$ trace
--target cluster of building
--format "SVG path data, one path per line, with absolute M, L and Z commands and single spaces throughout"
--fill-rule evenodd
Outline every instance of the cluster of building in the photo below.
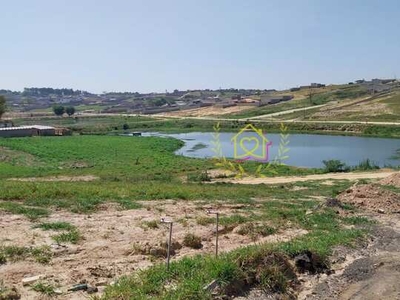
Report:
M 174 90 L 173 92 L 158 93 L 118 92 L 114 92 L 99 94 L 94 94 L 84 91 L 75 91 L 71 89 L 27 88 L 22 92 L 14 92 L 6 90 L 0 90 L 0 95 L 5 95 L 9 106 L 15 111 L 25 112 L 45 110 L 55 105 L 60 104 L 66 106 L 74 106 L 80 111 L 91 113 L 130 113 L 151 114 L 212 106 L 223 108 L 233 106 L 263 106 L 291 100 L 294 96 L 289 93 L 305 89 L 323 88 L 326 84 L 318 83 L 311 83 L 310 85 L 306 85 L 290 88 L 287 95 L 276 96 L 276 90 L 242 89 L 195 90 L 187 91 Z M 395 79 L 373 79 L 369 81 L 363 80 L 358 80 L 348 84 L 356 84 L 362 86 L 371 93 L 387 91 L 391 89 L 392 83 L 397 82 Z

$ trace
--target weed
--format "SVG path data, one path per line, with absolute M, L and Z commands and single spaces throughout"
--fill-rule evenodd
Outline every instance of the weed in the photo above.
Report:
M 365 217 L 359 216 L 349 216 L 351 217 L 346 217 L 342 218 L 342 220 L 345 224 L 356 225 L 370 225 L 375 223 L 374 221 L 369 219 Z
M 15 214 L 20 214 L 24 215 L 30 219 L 33 220 L 39 219 L 37 218 L 48 216 L 49 214 L 48 210 L 41 208 L 33 207 L 29 206 L 25 206 L 15 202 L 1 202 L 0 205 L 0 209 L 2 209 L 10 213 Z
M 46 264 L 50 262 L 53 254 L 49 246 L 40 246 L 42 247 L 38 247 L 31 249 L 31 254 L 35 259 L 38 262 L 42 264 Z
M 202 242 L 201 237 L 195 235 L 191 233 L 187 233 L 189 234 L 186 234 L 183 241 L 183 245 L 194 249 L 201 249 L 203 245 L 202 246 Z
M 77 244 L 81 238 L 81 236 L 78 230 L 71 230 L 71 231 L 59 234 L 52 237 L 56 243 L 57 242 L 58 244 L 63 243 L 68 243 Z
M 50 296 L 54 296 L 55 294 L 54 289 L 55 291 L 55 287 L 51 284 L 46 282 L 40 281 L 35 283 L 31 286 L 32 290 L 33 290 L 40 293 L 44 295 Z
M 207 226 L 207 225 L 215 223 L 215 219 L 210 217 L 200 216 L 196 218 L 196 222 L 198 225 Z
M 54 222 L 50 223 L 41 223 L 34 226 L 34 228 L 41 228 L 41 229 L 46 231 L 49 230 L 62 231 L 60 230 L 70 231 L 75 229 L 75 225 L 74 227 L 72 224 L 65 222 Z
M 362 171 L 375 170 L 381 168 L 369 159 L 364 159 L 366 160 L 361 161 L 358 165 L 353 168 L 353 170 L 358 170 Z
M 238 229 L 237 233 L 241 235 L 248 235 L 254 238 L 254 239 L 259 235 L 260 235 L 264 237 L 275 233 L 276 231 L 277 230 L 264 224 L 246 223 L 245 223 Z
M 153 221 L 144 221 L 143 224 L 144 225 L 149 228 L 152 229 L 157 229 L 159 226 L 159 221 L 155 220 L 151 220 Z
M 13 262 L 26 259 L 32 256 L 36 261 L 40 263 L 45 264 L 49 263 L 52 257 L 52 253 L 50 247 L 46 246 L 42 246 L 33 248 L 16 246 L 10 245 L 12 246 L 0 246 L 0 255 L 1 263 L 4 263 L 9 260 Z
M 350 171 L 350 167 L 349 167 L 344 163 L 339 160 L 323 160 L 323 165 L 324 163 L 325 168 L 324 168 L 326 172 L 346 172 Z

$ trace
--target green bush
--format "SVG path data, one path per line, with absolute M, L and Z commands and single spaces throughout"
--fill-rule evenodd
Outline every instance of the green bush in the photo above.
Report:
M 379 169 L 381 168 L 369 159 L 366 159 L 362 161 L 355 167 L 354 166 L 354 170 L 364 170 L 362 171 L 371 170 Z
M 334 172 L 346 172 L 350 171 L 350 168 L 343 162 L 339 160 L 323 160 L 324 168 L 325 172 L 329 172 L 327 173 Z

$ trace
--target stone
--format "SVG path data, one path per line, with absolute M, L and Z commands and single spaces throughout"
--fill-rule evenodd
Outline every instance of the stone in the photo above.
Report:
M 98 293 L 96 292 L 98 292 L 98 288 L 94 286 L 88 286 L 86 290 L 88 294 Z
M 96 281 L 95 286 L 99 287 L 100 286 L 106 286 L 107 284 L 107 280 L 101 280 L 97 282 Z
M 60 289 L 54 289 L 54 291 L 53 292 L 57 295 L 62 295 L 63 293 L 64 292 Z
M 38 276 L 27 277 L 22 279 L 22 283 L 25 287 L 25 285 L 30 285 L 38 281 L 44 277 L 43 275 L 36 275 Z

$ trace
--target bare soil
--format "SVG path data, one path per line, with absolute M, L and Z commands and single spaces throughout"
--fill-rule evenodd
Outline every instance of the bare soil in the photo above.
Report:
M 303 289 L 299 295 L 298 299 L 323 300 L 333 299 L 344 300 L 374 300 L 378 299 L 385 300 L 396 300 L 400 299 L 400 286 L 399 282 L 400 274 L 400 219 L 399 215 L 373 215 L 371 217 L 380 223 L 374 228 L 369 243 L 360 246 L 356 249 L 352 249 L 339 247 L 333 257 L 334 261 L 333 267 L 335 271 L 333 275 L 322 274 L 318 276 L 305 276 L 301 279 L 303 282 Z
M 213 106 L 209 107 L 205 107 L 178 111 L 169 112 L 158 114 L 157 115 L 163 116 L 167 116 L 190 117 L 195 117 L 214 116 L 228 114 L 235 113 L 250 109 L 255 107 L 249 106 L 234 106 L 225 108 Z
M 91 175 L 85 175 L 81 176 L 62 176 L 44 177 L 40 177 L 20 178 L 9 178 L 8 180 L 12 181 L 31 182 L 64 182 L 68 181 L 73 182 L 81 181 L 86 182 L 97 180 L 99 179 L 99 177 Z
M 379 183 L 385 185 L 391 185 L 396 187 L 400 187 L 400 172 L 397 172 L 393 174 L 392 175 L 385 178 L 380 181 Z
M 332 258 L 334 275 L 302 276 L 303 287 L 299 294 L 299 299 L 324 300 L 333 299 L 346 300 L 350 299 L 357 300 L 373 300 L 377 299 L 390 300 L 400 299 L 400 286 L 399 282 L 400 272 L 400 194 L 386 190 L 375 184 L 366 184 L 368 185 L 354 186 L 337 197 L 344 202 L 352 203 L 364 211 L 368 217 L 377 221 L 377 225 L 372 226 L 372 233 L 368 241 L 357 245 L 357 248 L 338 247 Z M 398 172 L 378 182 L 378 183 L 398 186 L 399 174 Z
M 364 210 L 369 211 L 381 213 L 400 213 L 400 196 L 398 193 L 388 190 L 386 190 L 377 185 L 373 184 L 365 184 L 367 185 L 354 186 L 345 191 L 338 196 L 338 199 L 343 202 L 351 204 L 355 206 Z
M 82 282 L 86 282 L 92 285 L 99 284 L 109 284 L 121 276 L 149 266 L 164 258 L 155 258 L 149 255 L 141 255 L 139 250 L 146 248 L 156 248 L 166 241 L 167 227 L 162 224 L 158 223 L 156 228 L 149 228 L 146 222 L 157 221 L 164 217 L 174 219 L 173 232 L 174 241 L 181 244 L 185 235 L 190 232 L 202 238 L 203 247 L 197 250 L 185 247 L 176 250 L 176 254 L 172 259 L 178 259 L 184 256 L 202 253 L 213 253 L 215 248 L 215 229 L 213 224 L 203 225 L 197 225 L 196 217 L 208 217 L 205 208 L 217 208 L 223 215 L 238 214 L 246 214 L 244 209 L 247 205 L 226 205 L 222 204 L 212 207 L 200 203 L 188 202 L 165 201 L 155 202 L 143 202 L 144 208 L 135 210 L 121 210 L 115 205 L 104 205 L 100 211 L 91 215 L 76 214 L 60 211 L 54 212 L 50 217 L 40 220 L 44 222 L 50 222 L 61 221 L 68 222 L 76 226 L 84 238 L 77 245 L 67 244 L 58 245 L 51 238 L 56 232 L 33 228 L 34 224 L 23 216 L 1 213 L 0 224 L 0 245 L 14 245 L 26 247 L 35 247 L 45 245 L 51 245 L 53 256 L 50 264 L 44 265 L 29 259 L 24 261 L 10 262 L 0 266 L 1 278 L 6 286 L 15 286 L 24 299 L 43 299 L 42 295 L 21 284 L 22 278 L 40 275 L 45 275 L 45 281 L 52 282 L 61 288 L 63 294 L 56 299 L 86 299 L 89 295 L 85 292 L 66 292 L 67 288 Z M 255 243 L 287 241 L 308 231 L 293 228 L 256 240 L 248 236 L 237 234 L 233 228 L 226 228 L 222 227 L 220 232 L 219 245 L 220 251 L 230 251 L 236 248 Z M 99 287 L 101 293 L 103 287 Z
M 347 180 L 370 179 L 378 179 L 387 177 L 395 174 L 399 172 L 382 169 L 381 170 L 372 172 L 364 172 L 342 173 L 333 173 L 299 176 L 273 177 L 267 177 L 261 178 L 249 177 L 226 179 L 221 179 L 215 180 L 221 182 L 227 182 L 239 184 L 279 184 L 295 182 L 300 182 L 314 180 Z

